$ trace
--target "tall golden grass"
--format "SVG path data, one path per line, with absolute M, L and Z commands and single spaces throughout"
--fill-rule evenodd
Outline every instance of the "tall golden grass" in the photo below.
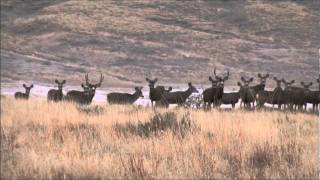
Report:
M 280 178 L 318 178 L 318 167 L 318 117 L 310 114 L 297 113 L 233 110 L 235 111 L 220 111 L 214 110 L 209 112 L 179 108 L 171 109 L 160 109 L 156 112 L 150 108 L 131 106 L 111 106 L 104 104 L 97 104 L 80 108 L 73 104 L 64 102 L 60 103 L 48 103 L 43 99 L 34 99 L 27 101 L 17 101 L 10 97 L 1 98 L 1 179 L 42 179 L 99 178 L 103 179 L 124 178 L 140 179 L 161 178 L 179 179 L 184 178 Z M 197 130 L 191 132 L 184 136 L 180 136 L 169 129 L 158 134 L 148 137 L 139 136 L 134 134 L 127 136 L 122 136 L 115 127 L 115 123 L 124 127 L 130 123 L 135 124 L 148 122 L 156 113 L 162 114 L 168 111 L 174 112 L 179 120 L 186 116 L 197 126 Z

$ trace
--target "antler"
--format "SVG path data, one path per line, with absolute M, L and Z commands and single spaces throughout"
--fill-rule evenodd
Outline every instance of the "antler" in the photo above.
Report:
M 85 77 L 86 85 L 87 85 L 91 84 L 89 82 L 88 73 L 86 73 Z
M 214 75 L 217 76 L 216 73 L 216 68 L 214 68 Z
M 100 71 L 100 79 L 98 84 L 97 85 L 97 86 L 101 86 L 101 85 L 103 81 L 104 77 Z

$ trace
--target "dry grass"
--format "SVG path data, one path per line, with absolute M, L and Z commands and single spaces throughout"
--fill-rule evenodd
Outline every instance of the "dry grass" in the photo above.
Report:
M 167 110 L 161 109 L 156 113 L 163 114 L 168 111 L 173 112 L 172 118 L 179 122 L 184 118 L 195 124 L 196 129 L 192 130 L 184 136 L 177 134 L 170 128 L 165 128 L 159 133 L 147 137 L 134 134 L 123 136 L 115 126 L 125 127 L 130 123 L 132 128 L 140 123 L 146 126 L 155 115 L 152 109 L 132 106 L 111 106 L 98 104 L 80 108 L 68 103 L 48 104 L 44 99 L 35 99 L 28 101 L 16 101 L 9 97 L 1 98 L 1 179 L 30 179 L 85 178 L 89 177 L 106 179 L 115 178 L 147 179 L 152 178 L 275 178 L 318 178 L 317 159 L 318 116 L 296 113 L 270 112 L 216 111 L 209 112 L 181 109 Z

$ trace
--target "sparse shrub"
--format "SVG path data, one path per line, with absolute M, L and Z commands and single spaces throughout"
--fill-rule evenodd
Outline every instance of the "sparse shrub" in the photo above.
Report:
M 179 135 L 183 137 L 188 133 L 191 132 L 197 128 L 195 124 L 190 118 L 189 114 L 184 114 L 181 120 L 177 120 L 177 115 L 173 112 L 167 112 L 163 114 L 155 114 L 150 120 L 150 121 L 142 123 L 143 122 L 139 122 L 136 124 L 129 122 L 124 125 L 123 125 L 116 123 L 114 126 L 115 131 L 126 136 L 129 134 L 132 134 L 137 135 L 143 137 L 149 137 L 153 135 L 159 135 L 165 131 L 172 131 L 175 135 Z
M 104 108 L 100 106 L 96 105 L 94 106 L 77 106 L 78 111 L 89 115 L 99 115 L 103 114 L 104 110 Z
M 185 103 L 184 102 L 183 106 L 189 108 L 200 109 L 202 108 L 204 103 L 203 104 L 203 99 L 202 94 L 195 94 L 197 95 L 192 95 L 188 98 L 187 99 Z

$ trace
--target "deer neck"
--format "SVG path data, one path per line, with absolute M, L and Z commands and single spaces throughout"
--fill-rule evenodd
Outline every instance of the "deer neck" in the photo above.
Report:
M 191 89 L 187 89 L 187 90 L 182 92 L 182 96 L 185 100 L 186 99 L 192 94 L 192 90 Z

